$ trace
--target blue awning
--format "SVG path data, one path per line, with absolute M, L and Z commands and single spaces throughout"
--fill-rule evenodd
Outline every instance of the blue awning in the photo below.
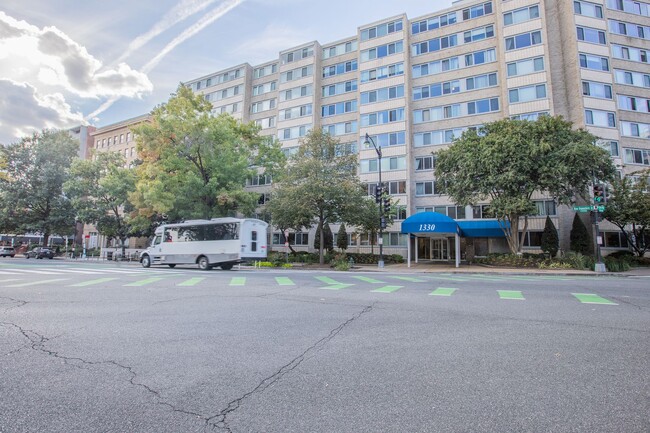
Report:
M 421 212 L 413 215 L 404 220 L 401 225 L 401 233 L 449 233 L 454 234 L 459 233 L 458 223 L 453 219 L 443 214 L 432 212 Z
M 467 220 L 465 221 L 458 221 L 457 223 L 461 231 L 461 235 L 464 237 L 505 237 L 503 229 L 497 220 Z M 510 224 L 506 222 L 505 227 L 510 229 Z

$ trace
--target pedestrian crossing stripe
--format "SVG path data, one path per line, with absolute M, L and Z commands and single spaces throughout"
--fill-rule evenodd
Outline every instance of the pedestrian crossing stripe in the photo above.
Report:
M 323 276 L 317 276 L 316 279 L 324 283 L 328 284 L 329 285 L 325 287 L 321 287 L 320 289 L 331 290 L 339 290 L 353 285 L 355 284 L 347 283 L 342 283 L 333 279 L 329 277 Z
M 619 305 L 607 299 L 595 294 L 575 293 L 571 294 L 578 299 L 581 303 L 588 304 L 613 305 Z
M 372 292 L 381 293 L 391 293 L 398 290 L 402 288 L 404 286 L 394 286 L 389 285 L 373 290 L 372 291 Z
M 154 283 L 164 279 L 163 277 L 152 277 L 146 279 L 134 282 L 127 284 L 124 285 L 124 287 L 138 287 Z
M 284 286 L 295 285 L 295 284 L 290 278 L 286 277 L 275 277 L 275 279 L 278 285 Z
M 429 295 L 438 296 L 450 296 L 458 289 L 454 288 L 448 288 L 440 287 L 430 293 Z
M 353 276 L 353 278 L 358 279 L 365 282 L 373 284 L 383 284 L 384 282 L 373 278 L 362 276 Z
M 244 277 L 233 277 L 229 285 L 232 286 L 244 286 L 246 281 L 246 278 Z
M 391 276 L 391 278 L 397 279 L 405 281 L 414 282 L 426 282 L 426 280 L 411 277 L 399 276 Z
M 184 281 L 178 284 L 178 286 L 186 287 L 193 286 L 206 279 L 203 277 L 195 277 Z
M 11 288 L 15 288 L 32 286 L 48 284 L 69 280 L 66 278 L 63 279 L 56 279 L 44 280 L 28 282 L 24 283 L 14 284 L 6 286 L 6 287 Z
M 523 296 L 521 291 L 507 290 L 497 290 L 497 291 L 499 295 L 500 299 L 509 300 L 526 300 Z
M 118 279 L 118 277 L 112 277 L 110 278 L 103 278 L 92 280 L 87 281 L 74 284 L 73 284 L 69 287 L 83 287 L 100 284 Z

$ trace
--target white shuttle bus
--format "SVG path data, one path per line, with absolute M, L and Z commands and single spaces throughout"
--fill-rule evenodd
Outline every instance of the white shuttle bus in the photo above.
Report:
M 200 269 L 208 270 L 214 267 L 220 267 L 224 270 L 229 270 L 236 264 L 251 260 L 260 260 L 267 257 L 267 223 L 257 219 L 215 218 L 210 220 L 192 220 L 181 223 L 164 225 L 157 228 L 151 246 L 140 255 L 140 261 L 143 267 L 147 268 L 153 265 L 167 265 L 172 268 L 178 265 L 197 264 Z

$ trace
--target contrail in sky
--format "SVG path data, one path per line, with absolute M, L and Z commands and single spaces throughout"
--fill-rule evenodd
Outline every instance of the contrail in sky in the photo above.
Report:
M 245 0 L 226 0 L 217 7 L 206 14 L 195 23 L 183 31 L 165 46 L 156 56 L 146 63 L 142 70 L 145 74 L 149 72 L 158 65 L 163 58 L 177 46 L 186 40 L 192 37 L 242 3 Z M 86 116 L 86 120 L 91 119 L 111 107 L 121 97 L 113 96 L 101 105 L 98 109 Z
M 154 25 L 150 30 L 134 39 L 129 45 L 127 49 L 114 63 L 119 63 L 130 56 L 134 52 L 154 38 L 180 22 L 197 13 L 206 8 L 217 0 L 183 0 L 166 13 L 161 20 Z

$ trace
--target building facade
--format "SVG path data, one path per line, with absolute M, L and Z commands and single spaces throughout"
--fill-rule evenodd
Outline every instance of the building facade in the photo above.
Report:
M 382 179 L 397 202 L 395 225 L 388 227 L 384 242 L 385 252 L 405 254 L 407 241 L 400 231 L 400 222 L 416 212 L 433 211 L 458 219 L 481 219 L 488 203 L 462 208 L 440 193 L 433 172 L 436 163 L 432 152 L 449 144 L 465 130 L 506 117 L 534 120 L 542 114 L 560 115 L 601 138 L 598 144 L 609 151 L 621 176 L 650 167 L 650 3 L 630 0 L 464 0 L 455 2 L 452 7 L 412 19 L 403 14 L 358 27 L 351 37 L 323 45 L 312 42 L 280 52 L 273 60 L 257 66 L 243 64 L 184 83 L 213 103 L 215 113 L 229 113 L 240 120 L 257 122 L 262 134 L 278 138 L 288 156 L 296 151 L 300 139 L 312 128 L 320 128 L 339 139 L 344 150 L 358 154 L 360 179 L 368 184 L 368 193 L 373 196 L 379 169 L 376 151 L 364 143 L 367 132 L 382 149 Z M 550 215 L 560 233 L 561 248 L 568 249 L 573 211 L 539 195 L 536 199 L 538 213 L 529 219 L 529 230 L 524 249 L 535 250 L 539 247 L 546 216 Z M 448 238 L 425 240 L 417 247 L 421 258 L 450 259 L 453 254 Z M 476 255 L 507 250 L 504 240 L 487 238 L 474 240 Z M 604 248 L 614 249 L 626 246 L 616 227 L 604 222 Z M 368 250 L 369 236 L 349 234 L 352 251 Z M 270 181 L 263 176 L 250 180 L 252 190 L 268 191 Z M 307 233 L 296 236 L 297 246 L 311 245 L 313 236 Z M 276 248 L 285 242 L 278 232 L 272 237 Z

